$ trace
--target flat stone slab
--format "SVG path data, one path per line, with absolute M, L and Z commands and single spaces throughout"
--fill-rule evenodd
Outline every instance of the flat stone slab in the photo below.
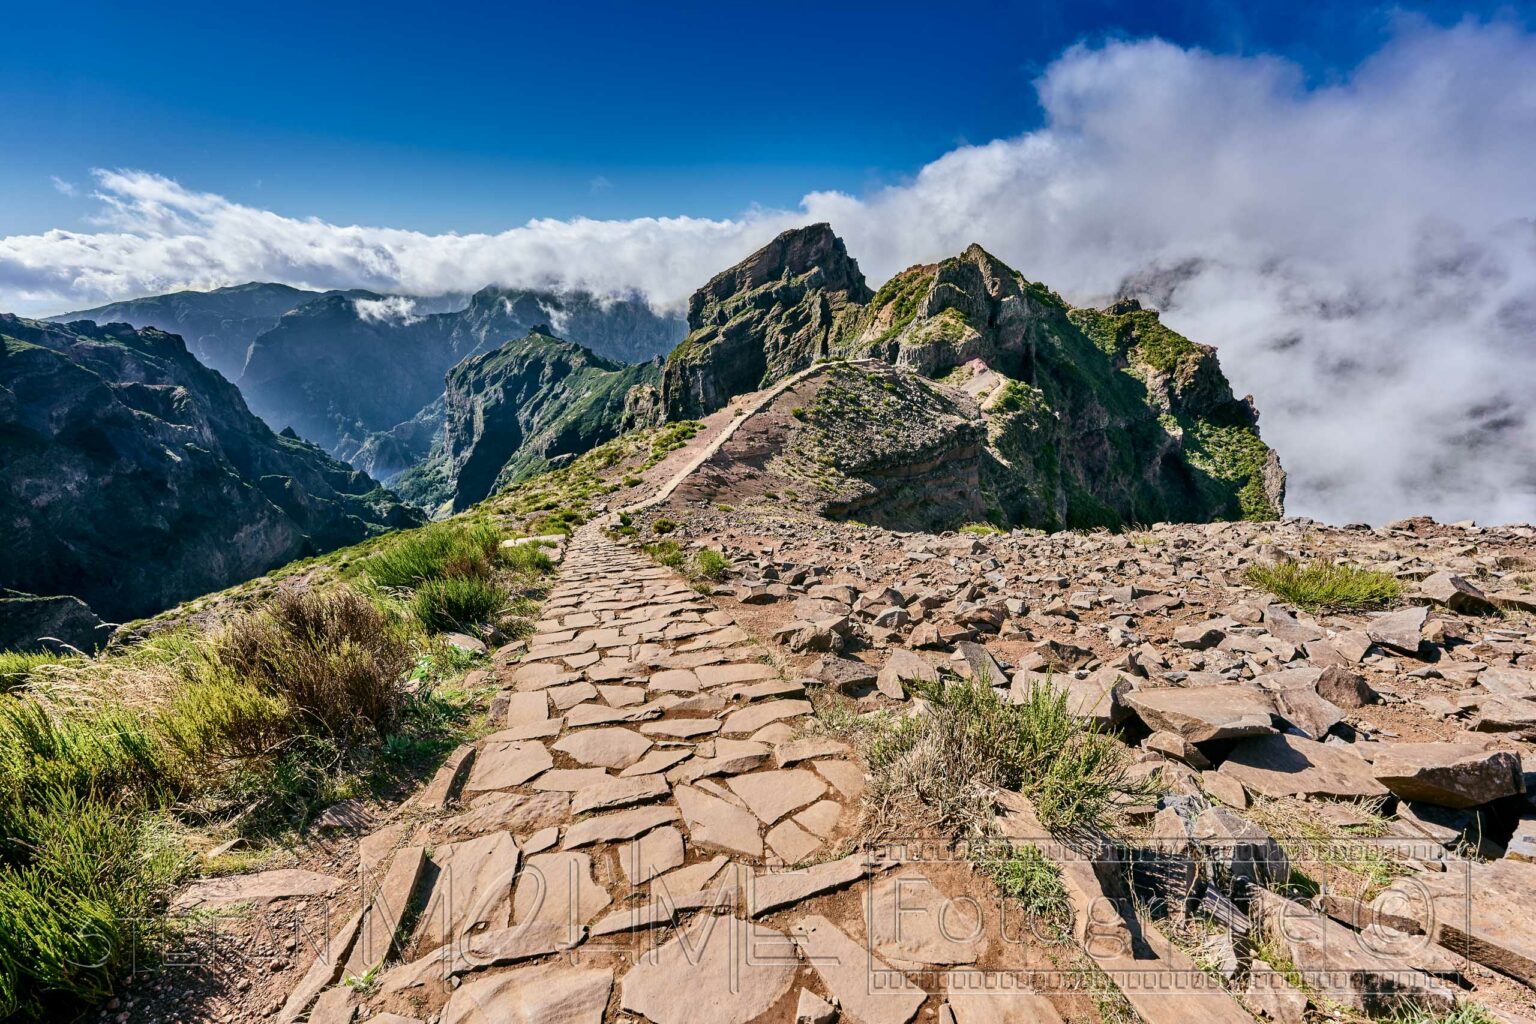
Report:
M 726 783 L 765 824 L 773 824 L 789 812 L 809 804 L 826 792 L 827 784 L 813 772 L 805 769 L 790 769 L 759 772 L 731 777 Z
M 600 783 L 578 790 L 573 796 L 571 804 L 572 813 L 579 814 L 616 808 L 663 798 L 670 794 L 670 787 L 664 778 L 656 775 L 647 775 L 626 779 L 609 778 Z
M 851 752 L 849 746 L 843 742 L 822 737 L 813 737 L 777 745 L 775 749 L 775 759 L 781 768 L 788 768 L 802 761 L 831 757 L 845 757 Z
M 362 928 L 347 960 L 347 972 L 357 976 L 365 975 L 374 965 L 383 963 L 395 947 L 395 939 L 422 871 L 427 863 L 427 853 L 420 846 L 408 846 L 397 853 L 369 903 L 369 907 L 362 917 Z
M 477 835 L 496 830 L 505 830 L 521 835 L 543 828 L 564 823 L 569 817 L 569 797 L 560 791 L 530 795 L 515 793 L 495 793 L 485 794 L 476 799 L 468 810 L 449 819 L 444 825 L 448 832 L 461 835 Z
M 554 761 L 545 746 L 535 741 L 495 742 L 488 741 L 476 759 L 465 787 L 466 791 L 475 792 L 505 789 L 525 783 L 551 767 Z
M 1528 986 L 1536 987 L 1536 892 L 1536 864 L 1506 859 L 1483 863 L 1456 864 L 1444 873 L 1426 873 L 1396 881 L 1375 903 L 1386 913 L 1411 916 L 1439 944 L 1456 955 L 1466 957 L 1516 979 Z
M 899 965 L 948 966 L 974 964 L 986 948 L 981 922 L 973 907 L 952 900 L 921 873 L 908 869 L 882 878 L 873 885 L 865 905 L 867 933 L 876 953 Z
M 550 716 L 548 700 L 544 692 L 538 691 L 516 692 L 509 695 L 505 721 L 506 726 L 511 727 L 546 721 Z
M 772 666 L 761 663 L 745 663 L 701 666 L 694 670 L 704 688 L 778 678 L 778 673 Z
M 226 876 L 197 882 L 187 887 L 174 902 L 178 908 L 248 902 L 267 902 L 278 899 L 332 894 L 344 884 L 341 878 L 301 869 L 277 869 L 254 874 Z
M 834 831 L 843 811 L 843 805 L 834 800 L 829 799 L 819 801 L 794 815 L 793 820 L 812 834 L 824 838 L 828 836 Z
M 794 717 L 811 714 L 814 709 L 808 700 L 769 700 L 735 711 L 726 718 L 721 728 L 722 734 L 729 736 L 749 735 L 770 724 Z
M 861 797 L 865 788 L 865 777 L 861 768 L 852 762 L 841 760 L 819 760 L 812 763 L 816 770 L 831 783 L 846 799 L 855 800 Z
M 638 761 L 621 772 L 620 777 L 631 777 L 663 772 L 693 756 L 692 750 L 676 748 L 663 748 L 650 750 Z
M 1233 777 L 1249 791 L 1270 797 L 1307 796 L 1347 800 L 1387 796 L 1389 791 L 1372 777 L 1370 766 L 1360 757 L 1339 745 L 1322 743 L 1289 734 L 1278 734 L 1247 739 L 1237 744 L 1219 769 L 1220 773 Z
M 637 962 L 621 983 L 621 1009 L 644 1016 L 656 1024 L 747 1024 L 761 1016 L 790 991 L 799 965 L 789 941 L 782 933 L 740 919 L 703 914 L 677 936 Z
M 702 685 L 694 670 L 688 669 L 667 669 L 656 673 L 650 677 L 647 683 L 650 689 L 657 691 L 667 691 L 688 693 L 697 692 L 702 689 Z
M 566 831 L 562 845 L 563 849 L 573 849 L 599 842 L 610 843 L 633 838 L 656 827 L 676 821 L 678 814 L 677 808 L 669 804 L 660 806 L 644 807 L 595 816 L 573 824 Z
M 631 730 L 620 728 L 599 728 L 574 733 L 558 741 L 552 748 L 584 764 L 617 769 L 626 768 L 635 763 L 652 745 L 650 740 Z
M 1062 1018 L 1052 1003 L 1044 996 L 1018 988 L 1019 980 L 1012 973 L 972 972 L 968 971 L 951 978 L 951 985 L 947 992 L 947 999 L 957 1024 L 1062 1024 Z M 1198 1018 L 1191 1017 L 1190 1024 L 1197 1024 Z M 956 983 L 962 980 L 966 983 L 963 988 Z
M 924 991 L 839 929 L 825 917 L 813 915 L 800 920 L 790 931 L 795 941 L 845 1015 L 862 1024 L 909 1024 L 926 998 Z
M 872 866 L 863 855 L 852 855 L 834 861 L 830 861 L 800 870 L 761 873 L 754 876 L 748 894 L 749 916 L 759 916 L 850 884 L 870 873 Z
M 591 859 L 586 853 L 556 852 L 535 855 L 527 858 L 517 880 L 512 902 L 512 922 L 518 924 L 532 922 L 564 924 L 579 938 L 582 928 L 608 906 L 611 900 L 606 891 L 593 880 Z
M 1512 752 L 1486 750 L 1476 744 L 1424 742 L 1382 744 L 1369 748 L 1373 754 L 1372 773 L 1377 780 L 1399 798 L 1453 808 L 1471 808 L 1524 791 L 1520 758 Z
M 679 786 L 674 789 L 674 796 L 688 829 L 691 841 L 696 845 L 713 846 L 743 854 L 750 857 L 761 857 L 763 848 L 759 830 L 759 821 L 752 813 L 692 786 Z
M 722 728 L 720 721 L 708 718 L 677 718 L 650 722 L 640 726 L 641 733 L 650 736 L 681 739 L 690 739 L 714 734 Z
M 553 791 L 573 793 L 602 783 L 613 778 L 603 767 L 577 769 L 552 769 L 535 779 L 529 786 L 533 789 L 543 791 Z
M 433 949 L 478 926 L 502 927 L 506 924 L 510 889 L 520 864 L 520 852 L 510 833 L 499 832 L 434 848 L 431 858 L 439 869 L 426 906 L 418 920 L 418 943 L 422 948 Z
M 466 938 L 461 956 L 451 962 L 451 973 L 460 974 L 476 969 L 536 958 L 570 948 L 580 941 L 581 935 L 573 938 L 567 925 L 554 923 L 536 923 L 480 932 Z
M 617 855 L 620 869 L 631 887 L 640 885 L 652 878 L 682 865 L 685 857 L 683 837 L 678 829 L 669 825 L 655 830 L 617 848 Z
M 1165 687 L 1132 691 L 1125 695 L 1125 701 L 1151 730 L 1172 732 L 1192 743 L 1239 738 L 1276 732 L 1272 722 L 1273 703 L 1266 694 L 1255 688 L 1233 685 L 1200 687 Z
M 791 820 L 784 820 L 768 831 L 764 838 L 768 847 L 783 863 L 793 865 L 805 861 L 821 847 L 822 841 Z

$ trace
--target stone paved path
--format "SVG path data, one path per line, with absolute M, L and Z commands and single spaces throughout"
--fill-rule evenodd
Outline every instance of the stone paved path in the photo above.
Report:
M 879 859 L 853 842 L 865 776 L 846 744 L 805 730 L 812 707 L 800 683 L 783 678 L 731 616 L 696 594 L 682 577 L 604 536 L 594 524 L 573 536 L 535 634 L 518 657 L 496 661 L 504 690 L 493 704 L 494 732 L 452 754 L 401 820 L 361 840 L 364 904 L 331 938 L 277 1017 L 283 1023 L 587 1024 L 640 1018 L 659 1024 L 744 1024 L 753 1021 L 877 1024 L 1061 1021 L 1054 1003 L 1019 983 L 1022 947 L 979 925 L 964 873 L 937 882 L 929 866 Z M 1232 1002 L 1220 1019 L 1248 1019 Z
M 811 968 L 805 950 L 861 948 L 865 924 L 792 914 L 795 904 L 848 886 L 886 867 L 844 850 L 861 794 L 862 774 L 844 743 L 802 734 L 811 709 L 801 685 L 783 680 L 749 636 L 675 574 L 588 526 L 572 539 L 537 630 L 520 659 L 497 668 L 507 688 L 495 704 L 498 729 L 453 757 L 415 800 L 416 821 L 363 841 L 377 879 L 364 912 L 343 927 L 280 1014 L 281 1020 L 352 1021 L 364 1005 L 371 1020 L 587 1022 L 637 1014 L 660 1024 L 743 1024 L 767 1014 L 791 1019 L 799 1000 L 859 1000 L 865 962 Z M 926 996 L 905 982 L 895 997 L 875 999 L 861 1019 L 906 1024 Z M 370 988 L 335 983 L 382 962 Z

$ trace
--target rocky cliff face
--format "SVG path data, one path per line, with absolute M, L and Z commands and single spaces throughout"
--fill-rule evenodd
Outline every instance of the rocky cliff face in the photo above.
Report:
M 663 392 L 668 415 L 674 419 L 693 418 L 723 406 L 731 396 L 764 387 L 826 355 L 848 321 L 872 295 L 857 265 L 828 224 L 820 224 L 783 234 L 736 266 L 714 277 L 690 298 L 688 317 L 689 334 L 667 359 Z
M 1284 475 L 1275 456 L 1259 438 L 1252 401 L 1234 398 L 1212 348 L 1195 344 L 1163 326 L 1155 312 L 1128 301 L 1104 310 L 1076 309 L 976 246 L 940 263 L 911 267 L 870 294 L 853 260 L 825 224 L 786 233 L 696 293 L 690 305 L 690 335 L 667 360 L 664 403 L 672 418 L 718 409 L 734 394 L 771 384 L 823 357 L 872 358 L 960 388 L 977 401 L 977 424 L 987 436 L 980 477 L 987 517 L 1003 523 L 1047 528 L 1240 518 L 1275 518 L 1283 506 Z
M 557 323 L 559 332 L 586 345 L 601 356 L 628 362 L 649 359 L 667 350 L 684 333 L 680 320 L 657 315 L 640 299 L 601 300 L 589 295 L 488 288 L 474 294 L 464 310 L 420 315 L 400 301 L 381 296 L 326 296 L 297 308 L 254 342 L 239 384 L 253 410 L 274 426 L 290 425 L 300 434 L 349 462 L 364 452 L 379 469 L 400 470 L 399 460 L 421 452 L 421 429 L 409 425 L 443 394 L 443 376 L 460 361 L 527 334 L 536 325 Z
M 0 314 L 0 430 L 6 457 L 0 465 L 0 519 L 7 533 L 7 555 L 0 567 L 0 587 L 31 594 L 78 596 L 103 618 L 118 621 L 152 613 L 185 598 L 230 585 L 302 556 L 349 544 L 386 528 L 415 525 L 422 517 L 371 480 L 295 437 L 276 435 L 251 413 L 232 384 L 193 358 L 180 338 L 157 330 L 80 322 L 59 326 Z
M 647 398 L 660 380 L 660 366 L 655 362 L 630 366 L 602 358 L 586 348 L 554 337 L 543 324 L 525 336 L 461 362 L 448 373 L 443 398 L 443 429 L 428 459 L 397 480 L 401 494 L 425 507 L 460 511 L 499 489 L 576 454 L 580 454 L 652 416 Z

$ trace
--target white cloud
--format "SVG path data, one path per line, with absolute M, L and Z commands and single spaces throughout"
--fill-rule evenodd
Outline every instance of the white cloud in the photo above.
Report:
M 403 296 L 390 296 L 379 299 L 353 299 L 353 305 L 360 319 L 369 322 L 397 322 L 406 324 L 417 323 L 424 318 L 416 314 L 416 300 Z
M 1536 266 L 1536 40 L 1515 26 L 1466 24 L 1445 30 L 1407 22 L 1379 53 L 1334 85 L 1309 89 L 1297 68 L 1277 58 L 1225 58 L 1152 40 L 1070 49 L 1037 82 L 1046 122 L 1037 132 L 949 152 L 907 183 L 863 196 L 813 192 L 795 211 L 754 211 L 737 219 L 539 220 L 499 234 L 435 235 L 283 217 L 137 171 L 97 172 L 102 228 L 0 239 L 0 292 L 33 312 L 164 290 L 261 280 L 428 295 L 488 285 L 578 287 L 609 295 L 638 289 L 659 305 L 677 305 L 694 288 L 787 225 L 829 219 L 874 281 L 910 264 L 954 253 L 973 240 L 1077 302 L 1108 298 L 1130 284 L 1157 298 L 1170 325 L 1217 347 L 1237 390 L 1256 395 L 1265 436 L 1279 448 L 1292 475 L 1291 511 L 1337 520 L 1427 513 L 1496 521 L 1536 519 Z
M 54 189 L 61 194 L 70 197 L 74 197 L 78 194 L 78 190 L 75 184 L 56 176 L 50 176 L 51 183 Z

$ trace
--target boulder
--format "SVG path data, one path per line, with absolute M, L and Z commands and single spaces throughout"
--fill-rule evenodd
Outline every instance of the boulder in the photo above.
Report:
M 1367 626 L 1366 633 L 1371 641 L 1404 653 L 1417 654 L 1422 641 L 1422 631 L 1427 618 L 1427 609 L 1421 606 L 1404 608 L 1377 616 Z
M 1389 791 L 1372 777 L 1369 765 L 1344 745 L 1325 744 L 1288 733 L 1244 739 L 1232 749 L 1218 771 L 1236 779 L 1250 792 L 1270 797 L 1305 796 L 1329 799 L 1354 800 L 1387 796 Z
M 1341 708 L 1354 709 L 1378 702 L 1381 697 L 1360 674 L 1341 667 L 1331 666 L 1323 669 L 1317 680 L 1316 691 L 1320 697 Z
M 1494 610 L 1494 604 L 1482 591 L 1460 576 L 1447 572 L 1438 572 L 1421 581 L 1417 594 L 1431 603 L 1459 613 L 1480 614 Z
M 1255 688 L 1237 685 L 1219 685 L 1198 687 L 1167 687 L 1135 690 L 1124 696 L 1128 705 L 1151 730 L 1174 732 L 1192 743 L 1261 735 L 1275 731 L 1271 719 L 1274 705 L 1268 696 Z
M 1486 750 L 1476 744 L 1444 742 L 1385 743 L 1372 748 L 1372 773 L 1374 778 L 1401 799 L 1423 802 L 1450 808 L 1467 808 L 1481 805 L 1524 791 L 1520 759 L 1511 752 Z

